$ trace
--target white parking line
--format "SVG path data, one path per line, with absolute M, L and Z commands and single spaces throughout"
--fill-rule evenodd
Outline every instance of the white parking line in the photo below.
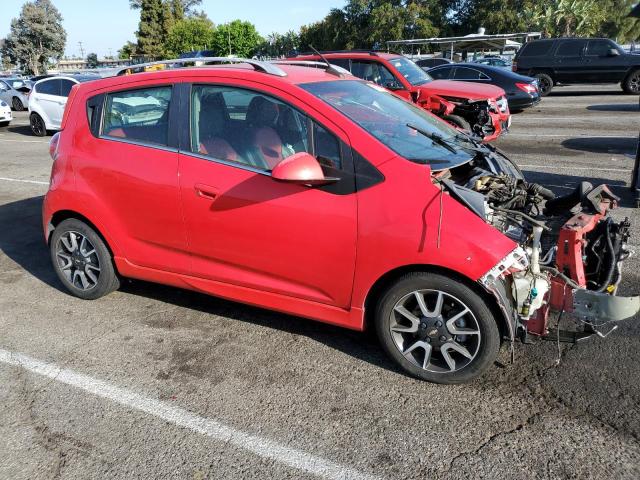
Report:
M 25 183 L 43 185 L 49 185 L 49 182 L 31 180 L 17 179 L 4 177 L 0 177 L 0 181 L 16 182 L 21 183 Z
M 561 166 L 546 165 L 524 164 L 519 164 L 520 167 L 531 168 L 553 169 L 558 170 L 578 170 L 601 171 L 622 172 L 626 172 L 630 173 L 632 170 L 632 168 L 625 169 L 611 168 L 601 168 L 585 167 Z
M 43 362 L 25 355 L 0 349 L 0 363 L 19 367 L 28 371 L 77 388 L 89 393 L 112 401 L 119 404 L 154 416 L 173 424 L 222 442 L 228 443 L 262 457 L 270 459 L 311 474 L 330 479 L 342 479 L 367 480 L 377 478 L 372 476 L 283 444 L 238 430 L 211 419 L 197 415 L 188 411 L 116 386 L 95 378 L 62 368 L 54 364 Z
M 0 142 L 24 143 L 37 143 L 46 144 L 50 143 L 48 141 L 30 140 L 17 140 L 4 138 L 5 137 L 1 134 L 0 135 L 0 136 L 4 137 L 0 138 Z

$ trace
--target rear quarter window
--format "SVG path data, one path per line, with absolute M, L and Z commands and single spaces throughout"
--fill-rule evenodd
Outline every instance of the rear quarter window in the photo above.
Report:
M 522 48 L 519 55 L 521 57 L 526 57 L 543 56 L 549 54 L 553 45 L 553 42 L 545 41 L 536 41 L 525 44 Z
M 133 141 L 163 145 L 168 145 L 168 126 L 169 110 L 173 89 L 169 86 L 117 92 L 107 94 L 104 106 L 102 134 L 109 137 L 121 138 Z
M 48 80 L 40 83 L 35 87 L 36 92 L 41 94 L 45 94 L 59 96 L 60 94 L 60 80 Z

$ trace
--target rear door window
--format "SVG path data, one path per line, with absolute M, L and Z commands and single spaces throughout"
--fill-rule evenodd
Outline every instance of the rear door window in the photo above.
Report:
M 36 92 L 42 94 L 58 96 L 60 95 L 60 82 L 57 78 L 53 80 L 44 81 L 38 84 L 36 88 Z
M 607 56 L 610 50 L 615 47 L 612 43 L 606 40 L 590 40 L 587 45 L 586 55 L 593 56 Z
M 349 71 L 350 71 L 349 59 L 341 58 L 330 58 L 329 61 L 332 64 L 343 68 Z
M 558 47 L 556 51 L 556 56 L 565 57 L 572 57 L 581 56 L 584 46 L 586 42 L 581 40 L 566 40 L 560 42 Z
M 102 134 L 109 137 L 121 138 L 129 140 L 162 145 L 168 145 L 168 126 L 169 110 L 172 94 L 172 88 L 168 86 L 149 88 L 118 92 L 108 94 L 105 102 Z
M 488 77 L 484 74 L 478 70 L 470 68 L 464 67 L 456 67 L 453 78 L 456 80 L 479 80 L 488 79 Z
M 525 44 L 520 53 L 520 56 L 524 57 L 539 56 L 547 55 L 550 51 L 553 44 L 553 42 L 547 41 L 535 41 L 530 43 Z
M 66 79 L 62 79 L 61 82 L 60 96 L 64 97 L 68 97 L 72 88 L 75 83 L 73 81 Z
M 433 69 L 434 70 L 429 70 L 429 75 L 435 79 L 448 79 L 453 69 L 452 68 L 453 67 L 448 67 L 444 67 Z

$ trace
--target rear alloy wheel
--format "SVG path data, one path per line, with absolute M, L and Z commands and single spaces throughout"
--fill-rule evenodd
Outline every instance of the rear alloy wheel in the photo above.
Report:
M 17 97 L 13 97 L 12 102 L 12 108 L 16 111 L 23 111 L 24 109 L 24 107 L 22 101 Z
M 32 113 L 30 117 L 30 126 L 33 134 L 39 137 L 44 137 L 47 132 L 45 124 L 42 118 L 36 113 Z
M 500 335 L 493 314 L 483 299 L 470 288 L 444 275 L 423 273 L 412 273 L 403 277 L 390 288 L 379 303 L 376 315 L 376 328 L 378 336 L 386 352 L 406 371 L 412 375 L 431 382 L 450 384 L 467 382 L 479 376 L 496 358 L 500 343 Z
M 442 118 L 448 122 L 455 126 L 456 126 L 469 133 L 471 132 L 471 125 L 463 117 L 456 115 L 446 115 Z
M 104 242 L 94 230 L 82 221 L 75 219 L 69 219 L 60 223 L 55 229 L 50 241 L 50 251 L 56 274 L 68 290 L 74 295 L 83 299 L 97 299 L 117 289 L 120 283 L 114 267 L 111 255 Z
M 553 88 L 554 84 L 553 79 L 548 75 L 543 73 L 539 73 L 534 76 L 538 81 L 538 88 L 540 96 L 543 97 L 547 96 Z
M 630 73 L 624 81 L 622 85 L 623 91 L 628 94 L 640 94 L 640 70 L 635 70 Z

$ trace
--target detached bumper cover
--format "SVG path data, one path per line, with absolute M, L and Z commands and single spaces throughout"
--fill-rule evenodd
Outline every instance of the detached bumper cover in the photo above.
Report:
M 596 325 L 601 325 L 605 323 L 625 320 L 633 317 L 640 312 L 640 296 L 626 297 L 613 296 L 605 293 L 599 293 L 587 290 L 577 289 L 573 291 L 573 314 L 581 320 L 589 324 Z

